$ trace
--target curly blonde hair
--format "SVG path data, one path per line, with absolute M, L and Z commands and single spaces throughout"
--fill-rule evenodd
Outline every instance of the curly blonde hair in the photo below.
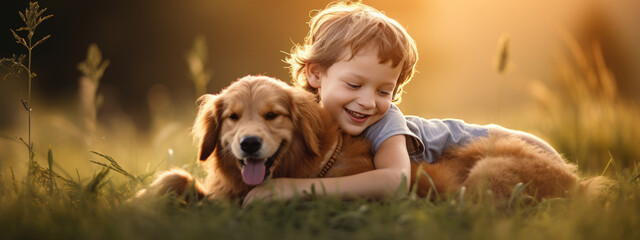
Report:
M 414 41 L 400 24 L 377 10 L 361 3 L 353 3 L 337 2 L 332 3 L 312 17 L 309 23 L 311 29 L 305 38 L 304 44 L 294 46 L 289 56 L 285 61 L 290 65 L 290 71 L 294 85 L 302 88 L 317 95 L 317 89 L 310 86 L 306 77 L 305 68 L 307 64 L 312 63 L 318 64 L 324 72 L 342 57 L 346 49 L 350 50 L 351 55 L 350 59 L 361 49 L 369 44 L 374 44 L 378 49 L 378 57 L 381 64 L 391 60 L 393 69 L 399 65 L 402 68 L 392 95 L 392 102 L 399 102 L 403 87 L 413 76 L 418 58 L 418 52 Z

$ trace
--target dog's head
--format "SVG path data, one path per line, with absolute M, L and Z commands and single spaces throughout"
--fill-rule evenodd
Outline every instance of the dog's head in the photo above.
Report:
M 236 81 L 217 95 L 208 94 L 201 97 L 199 109 L 193 129 L 194 136 L 199 143 L 198 159 L 205 162 L 213 153 L 219 166 L 234 167 L 239 168 L 243 181 L 248 185 L 258 185 L 271 176 L 285 152 L 290 150 L 293 140 L 295 145 L 300 145 L 299 141 L 303 141 L 306 151 L 314 155 L 320 154 L 318 147 L 318 136 L 315 132 L 322 128 L 321 115 L 321 107 L 316 103 L 313 95 L 302 90 L 295 89 L 280 81 L 266 76 L 246 76 Z

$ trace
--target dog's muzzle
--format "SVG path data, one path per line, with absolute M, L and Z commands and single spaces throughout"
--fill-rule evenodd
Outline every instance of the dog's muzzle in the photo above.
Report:
M 280 144 L 276 152 L 270 157 L 266 159 L 261 158 L 249 157 L 239 159 L 242 169 L 241 171 L 243 180 L 246 184 L 254 186 L 259 184 L 268 178 L 271 174 L 271 167 L 277 158 L 285 144 L 284 139 Z M 259 148 L 255 149 L 256 142 L 259 142 L 260 148 L 262 142 L 260 138 L 254 137 L 258 139 L 250 139 L 248 144 L 243 145 L 245 139 L 249 137 L 244 137 L 241 141 L 241 149 L 247 153 L 244 148 L 251 150 L 255 153 Z

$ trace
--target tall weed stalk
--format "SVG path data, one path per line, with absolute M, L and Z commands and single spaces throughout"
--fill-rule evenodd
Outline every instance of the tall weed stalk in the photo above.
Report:
M 23 137 L 18 137 L 21 142 L 28 148 L 28 177 L 31 183 L 36 170 L 36 163 L 34 159 L 35 155 L 34 150 L 34 144 L 31 138 L 31 120 L 32 104 L 31 97 L 32 81 L 36 76 L 31 67 L 32 59 L 32 53 L 34 49 L 45 41 L 50 38 L 51 35 L 47 35 L 40 39 L 34 38 L 36 29 L 42 22 L 52 17 L 54 15 L 43 15 L 47 8 L 41 9 L 37 2 L 29 2 L 29 8 L 26 8 L 24 12 L 18 12 L 24 24 L 22 27 L 10 30 L 17 43 L 25 47 L 27 51 L 27 57 L 26 55 L 27 65 L 23 63 L 25 57 L 23 56 L 2 59 L 2 65 L 11 65 L 10 69 L 15 73 L 21 71 L 26 71 L 28 84 L 27 99 L 21 99 L 22 104 L 28 115 L 28 136 L 26 141 Z M 13 74 L 9 73 L 5 77 Z M 23 32 L 27 34 L 21 34 Z
M 87 145 L 92 145 L 94 141 L 97 124 L 97 109 L 99 109 L 104 99 L 102 95 L 97 93 L 101 78 L 109 64 L 109 60 L 103 60 L 101 51 L 95 42 L 88 47 L 86 60 L 77 65 L 77 68 L 82 74 L 79 80 L 79 89 L 80 111 L 83 118 L 85 141 Z
M 188 64 L 190 72 L 191 77 L 194 84 L 197 96 L 201 96 L 207 92 L 207 85 L 211 79 L 212 74 L 210 69 L 206 67 L 208 63 L 207 60 L 207 48 L 206 39 L 203 35 L 198 35 L 194 40 L 192 47 L 186 54 L 186 60 Z

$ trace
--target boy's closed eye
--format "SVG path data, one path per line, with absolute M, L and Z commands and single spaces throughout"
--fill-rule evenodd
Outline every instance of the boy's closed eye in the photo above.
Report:
M 361 85 L 356 83 L 345 81 L 344 81 L 348 88 L 353 89 L 358 89 L 362 86 Z M 380 89 L 382 90 L 377 90 L 378 94 L 382 96 L 389 96 L 391 93 L 391 91 Z
M 359 84 L 354 83 L 350 82 L 346 82 L 345 80 L 346 85 L 350 88 L 353 89 L 357 89 L 361 87 L 361 85 Z
M 383 90 L 379 90 L 378 93 L 382 96 L 389 96 L 391 94 L 390 91 Z

